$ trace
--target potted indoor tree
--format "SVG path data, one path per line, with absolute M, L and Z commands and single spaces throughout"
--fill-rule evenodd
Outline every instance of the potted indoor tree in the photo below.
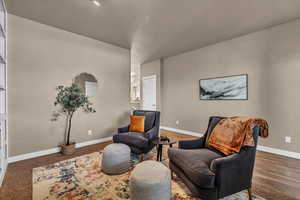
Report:
M 67 87 L 63 86 L 59 86 L 56 88 L 57 92 L 56 100 L 55 100 L 54 104 L 55 106 L 59 106 L 59 110 L 54 113 L 53 118 L 52 120 L 55 121 L 62 115 L 66 117 L 67 125 L 66 132 L 66 136 L 64 144 L 61 145 L 61 152 L 65 155 L 70 155 L 74 153 L 75 149 L 75 142 L 70 142 L 70 135 L 72 123 L 72 119 L 75 112 L 80 108 L 87 113 L 94 113 L 96 112 L 94 108 L 92 108 L 92 104 L 89 100 L 87 96 L 86 96 L 81 92 L 80 88 L 77 84 L 73 83 L 72 84 L 72 85 Z

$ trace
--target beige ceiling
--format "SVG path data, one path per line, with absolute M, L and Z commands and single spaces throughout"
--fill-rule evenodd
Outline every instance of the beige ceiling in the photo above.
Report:
M 6 0 L 8 11 L 13 14 L 63 29 L 127 48 L 132 48 L 133 53 L 136 55 L 139 62 L 143 62 L 161 57 L 165 57 L 201 47 L 209 44 L 228 39 L 296 19 L 300 17 L 300 0 L 101 0 L 102 6 L 98 8 L 92 4 L 89 0 Z

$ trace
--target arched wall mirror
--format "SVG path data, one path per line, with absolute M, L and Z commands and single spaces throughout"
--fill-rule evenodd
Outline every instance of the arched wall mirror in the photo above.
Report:
M 75 78 L 74 82 L 79 86 L 81 90 L 86 96 L 91 97 L 95 96 L 97 91 L 98 83 L 98 82 L 94 75 L 84 72 L 75 77 Z

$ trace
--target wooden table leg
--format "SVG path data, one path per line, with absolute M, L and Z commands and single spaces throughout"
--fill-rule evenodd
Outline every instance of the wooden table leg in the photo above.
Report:
M 163 147 L 163 145 L 160 145 L 160 161 L 162 161 Z
M 140 161 L 141 163 L 144 159 L 144 154 L 141 154 L 140 157 Z
M 160 152 L 159 143 L 156 147 L 157 151 L 157 161 L 159 161 L 160 156 Z
M 252 200 L 252 192 L 250 187 L 248 190 L 249 200 Z
M 171 169 L 171 178 L 173 181 L 174 177 L 174 173 Z

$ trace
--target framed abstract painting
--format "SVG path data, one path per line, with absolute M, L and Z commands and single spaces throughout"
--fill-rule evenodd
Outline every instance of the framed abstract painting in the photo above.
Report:
M 246 74 L 241 74 L 243 75 L 238 75 L 219 77 L 214 78 L 202 79 L 199 81 L 200 91 L 200 99 L 203 100 L 248 100 L 248 75 Z

